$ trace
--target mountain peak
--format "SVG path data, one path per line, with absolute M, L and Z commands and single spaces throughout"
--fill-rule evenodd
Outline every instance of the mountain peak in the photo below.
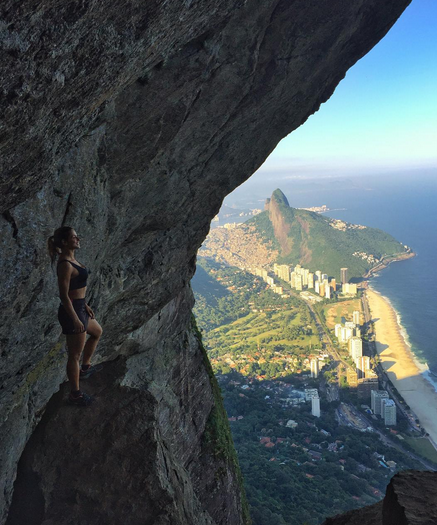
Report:
M 272 207 L 280 209 L 290 208 L 288 201 L 284 193 L 278 187 L 272 194 L 271 198 L 267 198 L 265 203 L 264 210 L 268 211 L 272 209 Z
M 279 188 L 274 191 L 272 195 L 271 200 L 275 200 L 279 205 L 285 205 L 286 207 L 290 207 L 289 203 L 284 193 Z

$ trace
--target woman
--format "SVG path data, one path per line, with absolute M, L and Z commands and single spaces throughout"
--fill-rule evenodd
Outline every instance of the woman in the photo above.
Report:
M 61 227 L 56 230 L 48 240 L 48 249 L 53 264 L 58 256 L 57 271 L 59 290 L 61 302 L 58 312 L 58 318 L 67 340 L 68 357 L 67 370 L 67 375 L 70 382 L 71 391 L 68 400 L 70 404 L 81 406 L 87 406 L 92 403 L 92 398 L 79 389 L 79 380 L 87 378 L 97 370 L 90 362 L 102 333 L 102 328 L 96 320 L 93 311 L 85 302 L 86 284 L 88 276 L 90 272 L 75 259 L 75 250 L 80 249 L 80 240 L 74 229 L 70 227 Z M 80 358 L 83 353 L 82 365 L 80 368 Z M 86 341 L 86 334 L 90 335 Z

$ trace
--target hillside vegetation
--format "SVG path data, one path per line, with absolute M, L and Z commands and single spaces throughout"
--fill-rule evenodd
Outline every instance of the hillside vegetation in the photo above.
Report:
M 358 279 L 381 260 L 385 258 L 408 253 L 407 249 L 398 241 L 388 234 L 378 229 L 348 223 L 330 218 L 317 213 L 290 207 L 286 198 L 282 191 L 277 188 L 267 204 L 267 210 L 249 220 L 246 224 L 255 226 L 256 231 L 266 243 L 270 243 L 279 249 L 278 263 L 295 265 L 300 264 L 313 272 L 320 270 L 339 280 L 341 267 L 348 267 L 349 279 Z

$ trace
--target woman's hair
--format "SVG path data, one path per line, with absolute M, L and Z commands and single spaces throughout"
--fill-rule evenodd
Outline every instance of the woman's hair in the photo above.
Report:
M 55 230 L 54 235 L 48 238 L 48 249 L 49 255 L 51 259 L 52 264 L 54 263 L 63 246 L 62 241 L 67 241 L 70 233 L 73 228 L 68 226 L 64 226 Z

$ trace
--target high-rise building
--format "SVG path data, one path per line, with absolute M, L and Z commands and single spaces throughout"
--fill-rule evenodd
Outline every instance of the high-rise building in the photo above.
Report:
M 325 296 L 325 283 L 323 282 L 321 282 L 319 286 L 319 295 L 323 297 Z
M 321 284 L 319 280 L 316 280 L 314 284 L 314 288 L 315 292 L 319 294 L 320 292 L 320 284 Z
M 315 273 L 316 276 L 318 281 L 322 281 L 322 272 L 319 270 L 318 269 Z
M 350 368 L 347 368 L 347 381 L 350 387 L 355 388 L 357 387 L 358 383 L 358 376 L 356 371 Z
M 348 283 L 348 268 L 341 268 L 341 283 L 344 284 Z
M 314 289 L 314 274 L 310 272 L 308 275 L 308 288 L 310 289 Z
M 385 425 L 389 426 L 396 425 L 396 407 L 395 402 L 391 399 L 382 399 L 381 404 L 381 415 L 384 419 Z
M 280 278 L 285 281 L 288 282 L 290 281 L 290 267 L 287 265 L 278 265 L 277 268 L 277 274 L 279 277 Z
M 372 391 L 371 394 L 371 408 L 375 415 L 381 415 L 381 403 L 382 399 L 388 399 L 389 397 L 387 391 L 382 390 L 378 390 L 376 391 Z
M 349 339 L 355 336 L 355 329 L 349 327 L 343 326 L 342 326 L 340 330 L 339 338 L 338 338 L 340 343 L 345 343 L 349 341 Z
M 379 382 L 377 377 L 373 378 L 366 378 L 358 379 L 357 395 L 359 399 L 369 399 L 371 396 L 371 392 L 379 390 Z
M 302 283 L 302 274 L 301 276 L 300 274 L 295 276 L 295 289 L 298 291 L 302 291 L 303 288 Z
M 354 362 L 356 358 L 358 358 L 362 357 L 363 353 L 363 349 L 362 340 L 360 337 L 354 336 L 350 338 L 348 342 L 349 346 L 349 352 Z
M 306 287 L 308 286 L 308 283 L 309 269 L 304 268 L 303 270 L 302 268 L 302 273 L 303 286 Z
M 360 325 L 360 312 L 356 310 L 354 311 L 353 312 L 353 323 L 356 325 Z
M 311 375 L 312 378 L 317 378 L 319 374 L 319 360 L 316 358 L 312 358 L 310 363 Z
M 325 298 L 330 299 L 331 299 L 331 290 L 330 286 L 325 284 Z
M 352 295 L 356 295 L 357 293 L 357 284 L 353 283 L 344 283 L 346 284 L 342 284 L 342 292 L 343 294 Z
M 362 356 L 360 357 L 356 357 L 355 360 L 358 377 L 360 379 L 366 377 L 366 370 L 370 370 L 370 357 L 368 356 Z
M 320 409 L 320 399 L 317 395 L 317 397 L 312 397 L 311 401 L 312 405 L 312 412 L 311 410 L 312 415 L 316 417 L 320 417 L 321 414 Z
M 335 323 L 334 333 L 335 331 L 335 335 L 338 339 L 340 336 L 342 326 L 342 324 L 338 323 L 336 325 Z
M 336 281 L 333 277 L 329 283 L 329 285 L 331 289 L 332 292 L 335 292 L 336 290 Z
M 323 281 L 328 280 L 328 275 L 326 274 L 322 274 L 321 276 L 321 280 Z

